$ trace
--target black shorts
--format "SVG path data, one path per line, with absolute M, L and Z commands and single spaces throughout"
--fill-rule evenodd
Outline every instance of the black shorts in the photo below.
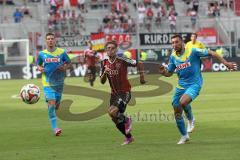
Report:
M 131 94 L 130 92 L 126 92 L 124 93 L 112 94 L 111 95 L 110 102 L 110 106 L 115 106 L 119 108 L 120 113 L 124 113 L 126 109 L 126 107 L 129 102 L 131 98 Z
M 87 74 L 90 74 L 95 75 L 96 73 L 96 66 L 88 66 L 87 70 Z

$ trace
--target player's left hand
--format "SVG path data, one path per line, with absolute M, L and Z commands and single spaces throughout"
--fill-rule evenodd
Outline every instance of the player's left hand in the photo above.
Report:
M 66 64 L 64 64 L 60 66 L 59 65 L 58 70 L 63 71 L 65 71 L 68 67 L 68 65 Z
M 228 62 L 224 64 L 229 70 L 237 70 L 238 69 L 238 65 L 234 62 Z

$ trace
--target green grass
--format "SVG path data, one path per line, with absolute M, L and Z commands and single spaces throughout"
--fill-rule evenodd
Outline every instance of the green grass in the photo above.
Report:
M 178 159 L 191 160 L 237 160 L 240 156 L 239 147 L 240 149 L 240 114 L 240 109 L 239 105 L 240 99 L 240 86 L 239 82 L 240 76 L 239 72 L 231 72 L 229 73 L 203 73 L 204 85 L 200 95 L 192 104 L 195 117 L 197 121 L 195 132 L 191 134 L 191 140 L 189 144 L 177 146 L 176 143 L 180 137 L 172 117 L 171 96 L 174 90 L 162 96 L 143 98 L 136 98 L 137 104 L 134 106 L 128 106 L 127 113 L 133 116 L 142 115 L 139 118 L 135 117 L 134 128 L 133 133 L 136 139 L 134 143 L 128 146 L 120 146 L 123 140 L 123 136 L 115 129 L 109 117 L 105 115 L 89 121 L 77 121 L 73 122 L 58 120 L 58 124 L 63 130 L 63 135 L 60 137 L 53 137 L 47 117 L 47 108 L 42 94 L 40 101 L 34 105 L 28 105 L 23 103 L 18 99 L 10 97 L 17 94 L 22 86 L 27 83 L 34 83 L 41 86 L 40 80 L 32 80 L 28 81 L 24 80 L 1 80 L 0 86 L 0 160 L 96 160 L 120 160 L 124 159 L 135 160 L 155 160 L 159 159 L 164 160 L 174 160 Z M 95 108 L 102 100 L 80 96 L 64 95 L 63 99 L 72 99 L 74 102 L 71 108 L 71 112 L 76 113 L 82 113 Z M 77 85 L 88 86 L 81 78 L 67 78 L 67 83 Z M 95 88 L 100 90 L 109 92 L 108 84 L 102 85 L 97 82 Z M 166 78 L 161 79 L 175 85 L 177 77 Z M 149 90 L 148 86 L 134 87 L 133 90 Z M 155 119 L 154 116 L 150 118 L 151 114 L 159 117 L 159 111 L 170 119 L 162 117 Z M 154 89 L 154 86 L 150 86 L 150 89 Z

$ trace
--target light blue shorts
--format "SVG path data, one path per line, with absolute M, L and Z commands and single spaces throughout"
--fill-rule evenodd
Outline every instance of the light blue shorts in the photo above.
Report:
M 184 89 L 176 88 L 174 96 L 173 97 L 172 104 L 175 108 L 176 107 L 180 105 L 179 103 L 181 102 L 179 102 L 183 94 L 185 94 L 189 96 L 192 100 L 193 101 L 199 94 L 202 87 L 201 86 L 197 84 L 194 84 L 190 86 L 189 87 Z
M 56 102 L 60 102 L 61 100 L 62 92 L 60 92 L 54 88 L 52 87 L 43 87 L 43 89 L 45 96 L 46 102 L 48 102 L 50 100 L 55 100 Z

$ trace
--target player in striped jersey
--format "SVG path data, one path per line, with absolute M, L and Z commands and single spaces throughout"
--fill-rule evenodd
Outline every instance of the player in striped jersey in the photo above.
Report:
M 134 139 L 131 133 L 132 123 L 132 121 L 130 117 L 126 117 L 124 114 L 127 105 L 131 98 L 131 86 L 128 80 L 127 76 L 128 72 L 127 69 L 129 66 L 134 67 L 138 67 L 138 68 L 140 75 L 140 83 L 143 84 L 145 83 L 143 69 L 143 64 L 140 62 L 137 63 L 135 60 L 119 57 L 117 55 L 117 49 L 118 45 L 117 45 L 116 41 L 110 41 L 106 43 L 105 48 L 106 51 L 108 56 L 108 59 L 104 59 L 101 63 L 101 71 L 100 80 L 103 85 L 106 81 L 108 79 L 111 88 L 111 92 L 110 105 L 108 112 L 113 121 L 120 132 L 124 135 L 125 135 L 125 140 L 123 144 L 124 145 L 128 144 L 134 141 Z

